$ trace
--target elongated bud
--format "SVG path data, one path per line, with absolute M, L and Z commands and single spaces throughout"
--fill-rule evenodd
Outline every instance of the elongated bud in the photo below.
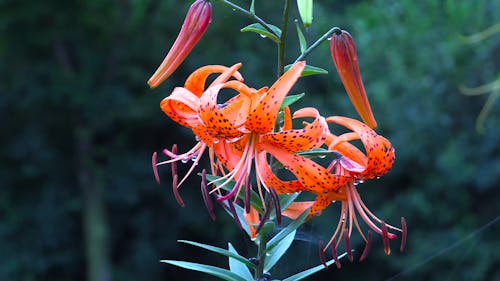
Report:
M 305 27 L 307 27 L 311 26 L 313 18 L 313 0 L 297 0 L 297 4 L 300 16 Z
M 154 88 L 158 86 L 174 72 L 191 51 L 206 31 L 211 21 L 212 13 L 212 8 L 210 2 L 207 0 L 196 0 L 191 6 L 184 21 L 180 32 L 175 42 L 159 67 L 149 80 L 148 83 L 151 88 Z
M 360 73 L 356 49 L 354 42 L 350 34 L 346 30 L 336 29 L 333 34 L 330 43 L 331 54 L 336 68 L 349 97 L 355 108 L 365 124 L 372 128 L 376 128 L 377 124 L 371 109 L 365 90 Z

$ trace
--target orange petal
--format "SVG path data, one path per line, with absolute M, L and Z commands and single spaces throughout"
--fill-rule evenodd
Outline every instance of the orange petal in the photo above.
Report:
M 194 71 L 186 80 L 184 87 L 189 90 L 194 94 L 199 97 L 201 96 L 204 90 L 207 77 L 212 74 L 217 73 L 223 73 L 229 69 L 228 67 L 220 65 L 207 65 L 209 66 L 204 66 Z M 243 81 L 243 78 L 239 72 L 236 71 L 230 74 L 239 81 Z
M 298 111 L 294 114 L 294 118 L 305 117 L 314 117 L 316 118 L 312 123 L 308 124 L 302 129 L 289 130 L 273 133 L 266 134 L 261 137 L 262 142 L 266 142 L 285 149 L 292 152 L 303 151 L 319 147 L 324 143 L 325 137 L 325 133 L 328 127 L 324 118 L 320 116 L 316 109 L 308 108 L 303 109 L 303 111 Z M 313 114 L 311 115 L 300 115 L 306 112 Z
M 332 134 L 328 134 L 326 138 L 325 143 L 328 147 L 329 150 L 333 150 L 337 151 L 344 156 L 357 163 L 360 165 L 365 166 L 367 165 L 367 158 L 364 153 L 355 146 L 348 142 L 352 140 L 359 139 L 359 135 L 354 132 L 349 132 L 351 133 L 346 133 L 339 136 L 336 136 Z
M 284 74 L 276 81 L 266 94 L 263 95 L 255 109 L 251 112 L 245 125 L 247 129 L 259 134 L 269 133 L 273 131 L 279 110 L 285 97 L 301 75 L 302 71 L 305 66 L 305 62 L 302 61 L 295 64 Z
M 286 106 L 283 111 L 284 111 L 283 124 L 282 131 L 292 130 L 292 119 L 290 109 L 288 106 Z
M 304 187 L 304 190 L 310 191 L 316 194 L 338 193 L 339 199 L 342 197 L 340 193 L 340 188 L 346 184 L 350 179 L 350 177 L 340 176 L 335 176 L 330 173 L 322 166 L 309 159 L 299 155 L 291 153 L 284 149 L 265 143 L 258 144 L 258 148 L 268 152 L 280 162 L 282 163 L 284 167 L 294 174 Z
M 340 193 L 331 193 L 322 195 L 318 195 L 310 211 L 310 216 L 314 216 L 313 215 L 317 216 L 321 215 L 322 211 L 328 207 L 333 201 L 340 200 L 347 200 L 347 197 L 345 193 L 345 188 L 342 188 Z
M 256 165 L 260 179 L 266 187 L 271 187 L 279 194 L 293 193 L 304 189 L 304 186 L 297 180 L 287 181 L 283 181 L 276 176 L 273 172 L 267 160 L 267 154 L 264 150 L 258 153 L 256 160 Z
M 242 156 L 243 152 L 245 146 L 248 141 L 248 135 L 244 135 L 241 139 L 233 142 L 228 142 L 224 140 L 219 141 L 214 143 L 213 147 L 217 157 L 219 161 L 221 161 L 222 165 L 229 170 L 233 170 L 236 165 L 240 160 Z
M 327 117 L 327 121 L 336 123 L 350 129 L 358 134 L 364 146 L 366 152 L 367 162 L 365 171 L 358 176 L 364 179 L 369 179 L 379 177 L 387 173 L 392 167 L 395 157 L 395 152 L 390 142 L 385 138 L 379 135 L 373 130 L 362 122 L 350 118 L 339 116 Z
M 250 208 L 250 212 L 248 213 L 244 212 L 243 216 L 250 230 L 252 238 L 255 238 L 256 236 L 256 230 L 254 226 L 259 224 L 260 220 L 259 219 L 259 214 L 257 210 L 255 208 L 251 207 Z
M 197 112 L 198 108 L 200 102 L 198 98 L 185 88 L 178 87 L 174 89 L 171 95 L 167 97 L 161 101 L 160 106 L 166 115 L 176 122 L 186 127 L 190 128 L 200 123 Z
M 287 209 L 282 212 L 282 215 L 292 219 L 293 220 L 295 220 L 308 209 L 312 206 L 314 202 L 312 201 L 307 201 L 303 202 L 294 202 L 290 204 L 287 208 Z
M 225 84 L 218 84 L 208 88 L 200 98 L 199 117 L 203 122 L 206 128 L 206 130 L 213 138 L 228 139 L 235 138 L 243 135 L 225 115 L 219 108 L 219 106 L 217 103 L 217 98 L 220 90 Z

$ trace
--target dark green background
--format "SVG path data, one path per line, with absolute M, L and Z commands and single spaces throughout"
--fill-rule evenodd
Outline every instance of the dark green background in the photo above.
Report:
M 149 90 L 146 83 L 177 35 L 190 2 L 145 0 L 29 1 L 0 0 L 0 280 L 82 280 L 95 281 L 118 280 L 210 280 L 208 276 L 159 263 L 160 259 L 180 259 L 226 266 L 226 261 L 211 253 L 177 243 L 176 239 L 187 239 L 224 247 L 229 240 L 245 255 L 253 255 L 255 249 L 219 207 L 217 221 L 213 223 L 204 209 L 199 188 L 199 178 L 195 176 L 180 191 L 186 203 L 185 209 L 177 205 L 171 192 L 169 167 L 161 168 L 163 184 L 156 186 L 150 164 L 151 153 L 178 142 L 182 152 L 195 143 L 190 132 L 169 120 L 157 105 L 196 68 L 203 65 L 243 63 L 242 72 L 248 84 L 257 87 L 271 84 L 276 79 L 276 52 L 271 41 L 238 30 L 252 22 L 215 2 L 213 22 L 204 38 L 172 77 L 156 90 Z M 378 0 L 374 1 L 315 1 L 314 23 L 305 35 L 310 42 L 334 25 L 350 30 L 357 44 L 362 74 L 382 134 L 396 146 L 397 158 L 393 170 L 383 178 L 363 185 L 359 191 L 369 207 L 389 223 L 398 224 L 400 216 L 406 216 L 409 228 L 407 252 L 385 256 L 378 237 L 366 262 L 343 263 L 343 268 L 326 270 L 310 280 L 385 280 L 396 276 L 395 280 L 500 280 L 500 227 L 498 222 L 480 228 L 500 215 L 500 114 L 498 102 L 494 105 L 481 134 L 475 130 L 475 121 L 488 96 L 463 96 L 458 86 L 478 86 L 498 79 L 500 60 L 500 33 L 471 44 L 461 37 L 479 32 L 500 21 L 500 1 L 409 1 Z M 308 93 L 298 106 L 317 106 L 324 115 L 344 115 L 356 117 L 331 62 L 328 45 L 324 43 L 307 59 L 309 63 L 330 70 L 330 75 L 302 78 L 293 91 Z M 323 216 L 312 220 L 301 231 L 301 238 L 279 264 L 272 277 L 280 278 L 318 264 L 317 241 L 330 239 L 338 218 L 338 206 L 331 206 Z M 269 22 L 278 23 L 282 1 L 257 1 L 256 12 Z M 287 57 L 289 63 L 299 54 L 294 28 L 291 24 Z M 292 18 L 298 18 L 293 0 Z M 361 251 L 362 243 L 354 246 Z

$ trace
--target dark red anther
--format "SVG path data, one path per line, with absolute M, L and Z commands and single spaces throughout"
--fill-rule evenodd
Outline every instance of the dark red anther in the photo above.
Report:
M 387 226 L 383 220 L 382 222 L 382 227 L 381 225 L 382 234 L 384 249 L 386 255 L 390 255 L 391 251 L 389 241 L 389 235 Z
M 224 206 L 226 206 L 227 203 L 227 205 L 226 209 L 231 213 L 237 225 L 240 230 L 242 229 L 242 226 L 238 215 L 234 206 L 234 204 L 232 200 L 228 200 L 220 203 Z
M 338 254 L 335 246 L 334 244 L 332 247 L 332 255 L 335 262 L 336 267 L 339 269 L 341 268 L 341 264 L 338 258 Z
M 248 179 L 251 177 L 247 177 L 247 181 L 244 187 L 244 203 L 245 213 L 250 213 L 250 208 L 251 206 L 250 201 L 250 197 L 251 197 L 250 193 L 252 189 L 252 186 Z
M 172 178 L 175 175 L 177 175 L 177 162 L 175 161 L 171 163 Z M 171 153 L 172 152 L 175 156 L 177 153 L 177 146 L 175 143 L 172 147 Z
M 367 234 L 367 239 L 365 247 L 359 260 L 361 262 L 365 260 L 370 250 L 372 241 L 372 232 L 370 229 Z
M 206 171 L 204 168 L 202 171 L 201 189 L 203 199 L 207 210 L 211 218 L 212 218 L 215 222 L 216 218 L 214 211 L 213 203 L 210 196 L 208 189 L 208 185 L 206 175 Z
M 401 220 L 402 236 L 401 240 L 400 251 L 403 252 L 405 248 L 407 236 L 407 226 L 406 221 L 404 217 L 402 217 Z
M 271 198 L 275 207 L 276 219 L 278 225 L 281 225 L 281 210 L 279 198 L 276 192 L 273 188 L 269 188 L 269 193 L 270 191 Z
M 154 152 L 152 156 L 152 167 L 154 174 L 155 179 L 158 184 L 160 184 L 160 180 L 157 167 L 157 152 Z
M 324 250 L 325 252 L 324 244 L 323 240 L 320 240 L 319 243 L 319 257 L 321 262 L 326 269 L 328 269 L 328 266 L 325 259 Z
M 269 200 L 268 203 L 266 205 L 266 209 L 260 221 L 258 226 L 257 226 L 256 231 L 257 235 L 259 233 L 261 229 L 267 221 L 269 219 L 270 211 L 271 204 Z
M 353 256 L 352 249 L 350 243 L 350 238 L 348 232 L 345 232 L 344 235 L 344 239 L 346 250 L 347 255 L 350 262 L 353 262 Z
M 178 191 L 178 176 L 177 174 L 173 176 L 172 191 L 173 189 L 174 196 L 176 200 L 181 207 L 184 207 L 185 205 Z

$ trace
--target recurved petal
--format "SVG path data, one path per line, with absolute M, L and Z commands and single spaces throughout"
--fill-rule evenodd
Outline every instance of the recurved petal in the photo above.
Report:
M 272 132 L 275 124 L 280 107 L 285 97 L 301 75 L 302 71 L 305 66 L 305 62 L 301 61 L 296 63 L 273 84 L 266 94 L 264 94 L 255 108 L 250 114 L 245 126 L 248 129 L 256 133 L 261 134 Z
M 318 111 L 313 108 L 304 108 L 294 113 L 293 118 L 312 117 L 316 119 L 313 122 L 308 124 L 302 129 L 297 129 L 287 130 L 279 132 L 266 134 L 261 137 L 262 142 L 266 142 L 292 152 L 304 151 L 307 150 L 320 147 L 325 142 L 325 133 L 327 132 L 328 126 L 324 117 L 320 116 Z
M 365 148 L 367 160 L 365 171 L 358 176 L 363 179 L 369 179 L 379 177 L 387 173 L 392 167 L 395 157 L 394 149 L 389 141 L 385 138 L 379 135 L 373 130 L 362 122 L 350 118 L 339 116 L 327 117 L 327 122 L 334 122 L 347 128 L 348 128 L 357 133 Z
M 208 134 L 215 138 L 224 139 L 230 139 L 238 137 L 242 135 L 242 134 L 234 125 L 229 119 L 226 115 L 225 112 L 220 109 L 217 103 L 217 98 L 220 91 L 224 84 L 218 84 L 208 88 L 200 98 L 200 106 L 198 112 L 201 119 L 206 128 Z
M 233 170 L 234 168 L 240 160 L 243 154 L 244 148 L 248 141 L 248 135 L 244 135 L 241 139 L 231 142 L 223 140 L 218 141 L 214 142 L 213 147 L 217 158 L 222 164 L 225 167 L 229 170 Z
M 312 201 L 305 201 L 303 202 L 294 202 L 289 205 L 282 213 L 282 215 L 292 219 L 293 220 L 295 220 L 308 209 L 312 207 L 311 206 L 315 203 Z
M 258 175 L 260 179 L 266 187 L 271 187 L 279 194 L 283 194 L 292 193 L 303 190 L 304 186 L 297 180 L 288 181 L 284 181 L 280 179 L 275 175 L 270 166 L 267 160 L 267 154 L 264 150 L 258 153 L 256 160 L 256 166 L 258 170 Z
M 197 115 L 197 111 L 200 103 L 199 98 L 185 88 L 178 87 L 174 89 L 171 95 L 167 97 L 161 101 L 160 106 L 166 115 L 176 122 L 186 127 L 191 128 L 196 125 L 200 123 Z
M 304 187 L 305 190 L 318 194 L 341 193 L 341 187 L 348 183 L 349 177 L 335 176 L 330 173 L 322 166 L 307 158 L 290 152 L 284 149 L 276 147 L 270 144 L 264 143 L 259 143 L 258 148 L 266 151 L 274 157 L 297 178 Z
M 207 77 L 212 74 L 217 73 L 223 73 L 229 70 L 230 68 L 225 66 L 219 65 L 208 65 L 197 69 L 188 77 L 185 83 L 184 87 L 192 92 L 196 96 L 200 97 L 204 91 Z M 223 77 L 229 76 L 226 80 L 232 76 L 239 81 L 243 81 L 243 78 L 239 72 L 235 71 L 230 74 L 231 75 L 227 74 Z M 241 64 L 238 65 L 241 66 Z

